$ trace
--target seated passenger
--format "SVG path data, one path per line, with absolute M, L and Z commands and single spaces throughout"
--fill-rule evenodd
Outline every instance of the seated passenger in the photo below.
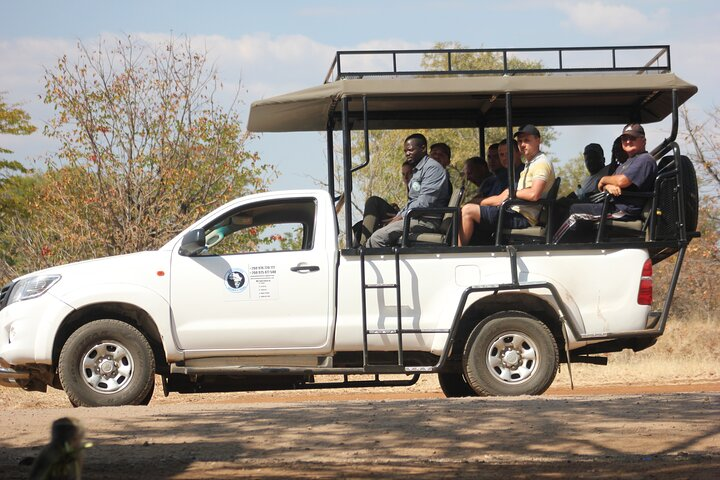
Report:
M 617 220 L 634 220 L 640 218 L 642 211 L 647 199 L 625 195 L 624 192 L 649 192 L 653 191 L 657 168 L 657 164 L 653 156 L 646 152 L 646 139 L 643 127 L 638 124 L 628 124 L 623 129 L 621 137 L 622 148 L 628 158 L 618 165 L 613 175 L 603 176 L 598 182 L 598 190 L 607 192 L 614 197 L 609 213 Z M 586 214 L 601 216 L 603 207 L 603 203 L 578 203 L 570 206 L 570 214 Z
M 602 147 L 596 143 L 590 143 L 585 148 L 583 153 L 585 166 L 589 174 L 582 182 L 574 192 L 575 197 L 577 200 L 586 202 L 591 200 L 592 195 L 600 193 L 598 189 L 598 184 L 601 178 L 608 175 L 609 165 L 605 165 L 605 159 Z
M 463 179 L 462 174 L 457 167 L 451 164 L 451 148 L 445 143 L 436 143 L 430 146 L 429 156 L 438 162 L 446 169 L 451 186 L 455 190 L 460 189 L 463 183 Z
M 569 218 L 569 212 L 570 206 L 576 203 L 589 202 L 597 203 L 603 200 L 603 195 L 597 188 L 599 180 L 604 176 L 608 175 L 610 165 L 604 166 L 604 153 L 602 147 L 596 143 L 587 144 L 583 153 L 585 166 L 590 175 L 585 178 L 575 191 L 562 198 L 558 199 L 555 206 L 556 218 L 565 219 Z
M 529 201 L 536 201 L 542 198 L 550 190 L 555 179 L 555 174 L 552 164 L 540 149 L 541 139 L 538 129 L 532 125 L 525 125 L 515 133 L 519 147 L 525 159 L 525 167 L 522 171 L 517 185 L 516 198 Z M 468 245 L 476 228 L 489 235 L 495 231 L 500 213 L 500 205 L 509 195 L 509 190 L 505 189 L 501 194 L 482 199 L 479 204 L 468 203 L 461 209 L 461 222 L 459 236 L 459 245 Z M 540 213 L 541 207 L 537 205 L 518 205 L 510 207 L 503 215 L 505 228 L 526 228 L 536 224 Z
M 499 167 L 494 170 L 494 177 L 485 185 L 480 197 L 485 198 L 491 196 L 498 195 L 508 188 L 508 173 L 509 157 L 508 153 L 507 140 L 503 139 L 498 145 L 497 154 L 498 152 Z M 512 141 L 515 182 L 517 182 L 524 167 L 517 141 L 513 139 Z
M 488 186 L 495 182 L 494 177 L 490 171 L 486 162 L 480 157 L 470 157 L 464 162 L 463 175 L 465 179 L 465 191 L 464 198 L 471 199 L 478 197 L 488 196 L 482 193 L 488 191 Z
M 392 218 L 396 215 L 400 208 L 395 202 L 391 204 L 381 197 L 375 196 L 371 196 L 366 200 L 363 220 L 358 221 L 352 226 L 353 236 L 356 244 L 365 245 L 372 232 Z M 406 159 L 401 166 L 401 173 L 403 184 L 405 185 L 406 195 L 409 190 L 409 183 L 412 176 L 413 165 Z
M 416 133 L 407 137 L 404 144 L 405 157 L 412 167 L 412 175 L 409 182 L 408 201 L 404 208 L 393 215 L 388 207 L 393 207 L 378 197 L 370 197 L 366 203 L 361 239 L 361 243 L 367 235 L 371 234 L 367 240 L 367 247 L 382 247 L 396 245 L 403 234 L 403 221 L 405 216 L 412 208 L 446 207 L 450 196 L 450 185 L 446 171 L 442 165 L 427 155 L 427 141 L 423 135 Z M 416 233 L 438 231 L 442 214 L 423 216 L 419 218 L 413 218 L 410 222 L 410 231 Z M 381 225 L 386 225 L 376 230 Z
M 496 170 L 501 167 L 499 155 L 498 153 L 499 143 L 493 143 L 488 147 L 486 157 L 486 162 L 491 174 L 495 174 Z

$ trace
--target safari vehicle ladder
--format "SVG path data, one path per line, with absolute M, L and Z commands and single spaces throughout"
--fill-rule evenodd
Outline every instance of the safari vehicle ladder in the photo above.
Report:
M 360 246 L 361 291 L 361 308 L 363 335 L 363 369 L 370 373 L 386 373 L 390 372 L 395 373 L 399 371 L 404 372 L 403 333 L 416 333 L 416 330 L 410 331 L 404 331 L 402 327 L 401 295 L 400 276 L 400 254 L 398 246 L 393 248 L 395 273 L 395 283 L 388 283 L 368 284 L 366 278 L 366 272 L 365 249 Z M 397 324 L 395 329 L 368 329 L 367 314 L 367 302 L 366 298 L 368 290 L 381 290 L 388 289 L 395 290 L 396 296 L 396 302 Z M 374 364 L 370 363 L 369 355 L 368 340 L 368 335 L 397 335 L 397 363 L 393 365 L 383 364 Z

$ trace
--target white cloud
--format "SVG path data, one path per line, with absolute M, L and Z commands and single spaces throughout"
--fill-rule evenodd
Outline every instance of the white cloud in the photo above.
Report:
M 233 100 L 241 83 L 240 104 L 241 116 L 245 117 L 250 103 L 258 99 L 318 85 L 323 81 L 337 50 L 418 48 L 427 47 L 396 39 L 374 40 L 355 45 L 339 46 L 321 43 L 303 35 L 271 35 L 262 33 L 234 38 L 212 35 L 189 36 L 192 48 L 207 52 L 209 63 L 217 68 L 224 88 L 218 95 L 218 100 L 227 106 Z M 127 34 L 118 35 L 105 33 L 99 36 L 81 39 L 53 38 L 19 38 L 0 42 L 0 56 L 3 60 L 3 67 L 0 71 L 0 91 L 7 92 L 6 99 L 10 104 L 19 103 L 30 113 L 33 123 L 40 127 L 37 133 L 27 137 L 2 136 L 2 143 L 15 151 L 14 158 L 26 160 L 42 156 L 55 148 L 53 142 L 41 135 L 42 125 L 53 116 L 52 106 L 42 103 L 44 69 L 53 67 L 62 55 L 76 56 L 78 40 L 91 49 L 101 41 L 112 43 L 119 38 L 126 38 Z M 173 35 L 148 32 L 129 33 L 135 39 L 147 43 L 150 48 L 168 41 Z M 372 70 L 381 61 L 376 58 L 367 61 L 364 66 Z
M 62 54 L 74 51 L 76 42 L 67 39 L 47 38 L 43 39 L 37 38 L 22 38 L 11 41 L 0 41 L 0 56 L 3 60 L 3 67 L 0 71 L 0 90 L 7 92 L 7 98 L 13 103 L 18 102 L 22 103 L 35 101 L 43 88 L 43 80 L 44 68 L 54 65 Z
M 642 10 L 622 3 L 611 3 L 599 1 L 582 1 L 578 2 L 560 1 L 553 4 L 555 8 L 566 15 L 565 24 L 586 34 L 597 32 L 598 37 L 613 33 L 625 33 L 632 36 L 640 34 L 664 29 L 667 24 L 668 10 L 661 8 L 654 10 L 646 9 Z

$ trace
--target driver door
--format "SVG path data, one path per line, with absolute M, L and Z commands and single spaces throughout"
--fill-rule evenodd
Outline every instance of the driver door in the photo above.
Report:
M 261 354 L 265 351 L 282 349 L 280 353 L 320 353 L 329 350 L 332 272 L 329 251 L 314 236 L 317 213 L 317 198 L 296 199 L 264 201 L 242 207 L 212 221 L 204 230 L 207 248 L 198 255 L 182 256 L 177 249 L 173 254 L 171 270 L 171 305 L 176 339 L 188 358 L 205 355 L 209 351 L 218 352 L 238 351 L 244 354 Z

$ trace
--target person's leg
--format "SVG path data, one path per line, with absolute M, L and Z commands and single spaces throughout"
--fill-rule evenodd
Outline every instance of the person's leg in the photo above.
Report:
M 396 245 L 402 234 L 404 221 L 400 220 L 391 223 L 373 232 L 367 241 L 367 246 L 371 248 L 377 248 Z
M 365 245 L 372 234 L 382 225 L 382 221 L 388 218 L 389 214 L 395 214 L 398 210 L 382 198 L 376 196 L 372 196 L 366 200 L 360 236 L 360 244 Z
M 375 248 L 399 245 L 403 234 L 404 220 L 400 220 L 389 224 L 375 231 L 372 236 L 368 239 L 367 247 Z M 411 219 L 408 227 L 408 231 L 416 234 L 439 231 L 439 225 L 437 221 L 426 220 L 427 219 Z
M 481 206 L 479 214 L 479 221 L 476 227 L 476 234 L 473 240 L 480 244 L 485 244 L 492 243 L 492 239 L 495 233 L 497 224 L 499 217 L 500 207 L 496 206 Z
M 514 211 L 506 211 L 503 217 L 504 228 L 513 229 L 521 229 L 530 227 L 530 224 L 526 217 L 519 213 Z
M 411 219 L 409 227 L 409 232 L 416 234 L 438 232 L 440 231 L 440 225 L 438 220 L 429 220 L 421 218 L 416 219 Z
M 479 205 L 474 203 L 464 205 L 461 210 L 461 220 L 458 235 L 458 246 L 468 245 L 473 235 L 475 224 L 480 222 L 481 216 L 481 209 Z
M 553 243 L 588 243 L 593 241 L 595 236 L 593 229 L 602 215 L 603 203 L 575 203 L 570 206 L 569 211 L 569 215 L 565 222 L 560 226 L 553 239 Z M 583 215 L 588 215 L 588 217 L 583 217 Z
M 602 203 L 576 203 L 571 205 L 569 211 L 570 215 L 579 213 L 580 214 L 587 214 L 599 216 L 602 215 L 603 205 Z

